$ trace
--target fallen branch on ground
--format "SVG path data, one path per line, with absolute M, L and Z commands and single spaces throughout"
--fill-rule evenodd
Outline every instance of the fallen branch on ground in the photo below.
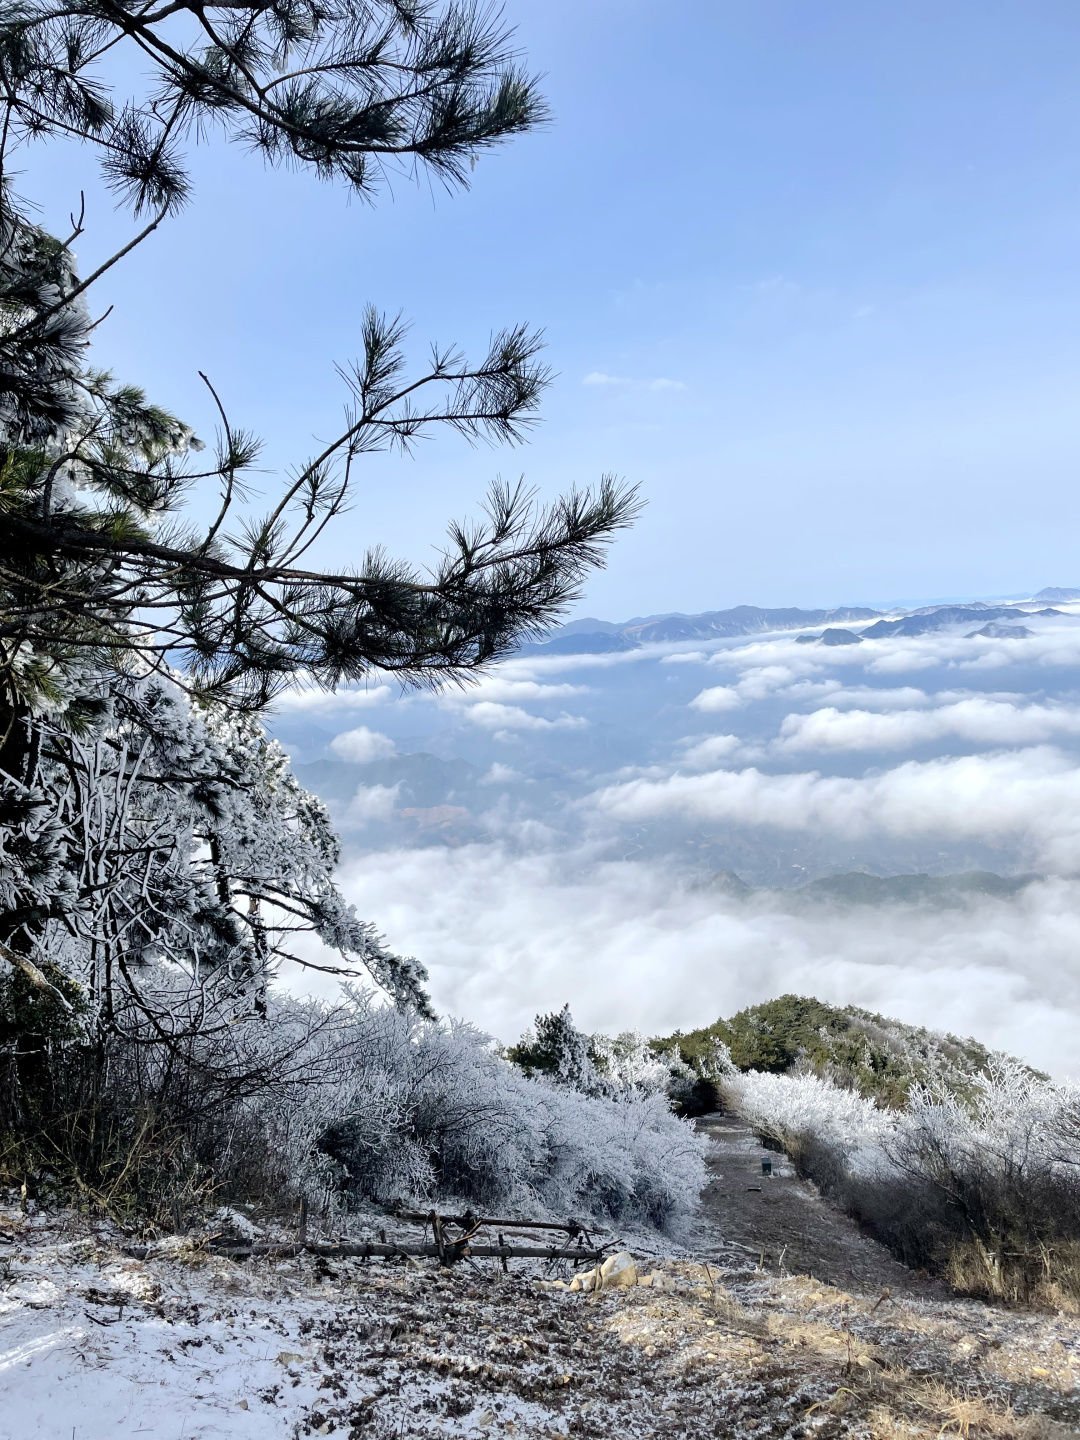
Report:
M 471 1233 L 480 1228 L 531 1230 L 551 1230 L 564 1232 L 574 1238 L 579 1235 L 588 1236 L 589 1231 L 583 1223 L 573 1220 L 562 1222 L 479 1217 L 470 1211 L 458 1216 L 436 1214 L 432 1211 L 425 1212 L 395 1211 L 396 1218 L 412 1223 L 431 1224 L 435 1219 L 442 1225 L 452 1224 Z
M 287 1243 L 211 1244 L 207 1247 L 210 1253 L 227 1258 L 240 1259 L 262 1256 L 288 1258 L 307 1253 L 329 1258 L 392 1258 L 419 1257 L 440 1259 L 449 1264 L 466 1257 L 512 1259 L 521 1258 L 601 1262 L 608 1247 L 593 1249 L 531 1246 L 475 1245 L 466 1242 L 444 1241 L 442 1246 L 433 1243 L 329 1242 Z M 154 1251 L 151 1245 L 124 1246 L 124 1254 L 144 1261 Z

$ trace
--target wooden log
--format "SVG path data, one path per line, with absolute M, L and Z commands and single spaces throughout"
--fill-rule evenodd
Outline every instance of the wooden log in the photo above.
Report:
M 599 1262 L 604 1256 L 604 1249 L 594 1249 L 529 1246 L 460 1244 L 444 1240 L 442 1246 L 432 1243 L 327 1242 L 283 1243 L 209 1244 L 209 1253 L 227 1258 L 239 1259 L 264 1256 L 288 1258 L 307 1253 L 329 1258 L 402 1258 L 407 1256 L 439 1259 L 448 1263 L 464 1257 L 509 1259 L 524 1258 Z M 154 1248 L 146 1245 L 123 1246 L 124 1254 L 144 1261 Z
M 460 1216 L 436 1215 L 437 1220 L 443 1225 L 450 1223 L 464 1229 L 487 1227 L 504 1230 L 512 1229 L 523 1230 L 557 1230 L 573 1235 L 588 1233 L 585 1226 L 576 1222 L 555 1222 L 516 1220 L 501 1218 L 478 1217 L 470 1213 Z M 431 1225 L 433 1212 L 418 1212 L 394 1211 L 397 1218 L 411 1223 Z

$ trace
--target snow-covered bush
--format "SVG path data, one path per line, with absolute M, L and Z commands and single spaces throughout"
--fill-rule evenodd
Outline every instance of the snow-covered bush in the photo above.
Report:
M 345 1211 L 355 1202 L 462 1202 L 475 1208 L 675 1229 L 694 1208 L 704 1181 L 703 1142 L 686 1122 L 675 1117 L 663 1095 L 591 1096 L 524 1075 L 500 1056 L 494 1043 L 466 1023 L 433 1021 L 357 992 L 334 1008 L 270 991 L 266 1016 L 248 1016 L 214 1034 L 194 1032 L 167 1048 L 109 1036 L 104 1065 L 83 1050 L 45 1056 L 41 1078 L 60 1122 L 52 1138 L 48 1171 L 63 1190 L 89 1181 L 96 1204 L 167 1221 L 211 1191 L 219 1202 L 258 1199 L 287 1209 L 306 1194 L 315 1213 Z
M 377 1006 L 358 994 L 332 1037 L 334 1082 L 304 1096 L 306 1139 L 310 1153 L 326 1157 L 325 1179 L 337 1193 L 377 1199 L 456 1197 L 480 1206 L 594 1217 L 672 1228 L 693 1209 L 704 1181 L 703 1144 L 690 1127 L 672 1114 L 664 1096 L 629 1089 L 617 1095 L 589 1095 L 527 1076 L 500 1057 L 490 1040 L 465 1023 L 438 1024 L 407 1013 Z
M 787 1074 L 752 1071 L 728 1075 L 722 1083 L 727 1102 L 758 1130 L 789 1149 L 813 1139 L 850 1161 L 864 1167 L 880 1153 L 880 1146 L 894 1124 L 894 1117 L 855 1092 L 812 1073 Z
M 1035 1296 L 1080 1306 L 1080 1096 L 1074 1086 L 1055 1084 L 1015 1061 L 996 1058 L 987 1071 L 973 1077 L 970 1095 L 958 1097 L 943 1086 L 917 1087 L 886 1148 L 892 1164 L 933 1207 L 938 1228 L 952 1238 L 948 1269 L 953 1280 L 964 1287 L 1018 1300 Z
M 670 1078 L 670 1068 L 666 1057 L 659 1057 L 644 1036 L 637 1032 L 626 1031 L 613 1038 L 596 1034 L 591 1039 L 595 1065 L 615 1094 L 632 1091 L 642 1095 L 659 1095 L 668 1093 Z
M 973 1075 L 963 1093 L 952 1080 L 913 1087 L 904 1110 L 886 1110 L 816 1074 L 782 1075 L 752 1072 L 730 1076 L 723 1082 L 726 1102 L 760 1133 L 780 1143 L 801 1169 L 869 1226 L 907 1263 L 930 1266 L 945 1272 L 960 1289 L 1020 1300 L 1040 1299 L 1080 1306 L 1080 1096 L 1075 1087 L 1055 1084 L 1017 1062 L 1000 1057 Z
M 886 1164 L 881 1145 L 893 1121 L 892 1113 L 883 1111 L 857 1093 L 810 1072 L 787 1074 L 751 1071 L 732 1073 L 722 1079 L 720 1087 L 726 1105 L 748 1120 L 759 1133 L 782 1146 L 802 1173 L 812 1177 L 823 1190 L 845 1200 L 854 1177 L 880 1176 Z

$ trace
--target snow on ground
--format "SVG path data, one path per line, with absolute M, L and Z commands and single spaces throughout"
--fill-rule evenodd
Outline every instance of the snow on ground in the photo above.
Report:
M 708 1261 L 668 1258 L 644 1262 L 656 1284 L 592 1295 L 539 1288 L 533 1266 L 505 1276 L 494 1262 L 466 1262 L 449 1272 L 430 1262 L 404 1264 L 305 1257 L 232 1262 L 188 1241 L 163 1241 L 142 1261 L 122 1254 L 123 1238 L 114 1228 L 74 1218 L 0 1214 L 0 1351 L 0 1437 L 4 1440 L 99 1440 L 140 1436 L 153 1440 L 294 1440 L 325 1434 L 355 1440 L 448 1436 L 545 1440 L 549 1437 L 723 1437 L 727 1440 L 965 1435 L 1057 1440 L 1080 1434 L 1080 1324 L 1075 1317 L 1017 1315 L 971 1303 L 845 1292 L 806 1276 L 770 1275 L 733 1248 L 713 1242 Z

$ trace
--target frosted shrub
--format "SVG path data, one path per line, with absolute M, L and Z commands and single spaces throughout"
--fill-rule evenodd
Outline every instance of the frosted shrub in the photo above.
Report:
M 1077 1144 L 1080 1098 L 1073 1086 L 1056 1085 L 1014 1061 L 998 1059 L 972 1081 L 970 1095 L 960 1098 L 941 1087 L 918 1087 L 887 1148 L 893 1164 L 933 1202 L 939 1228 L 954 1237 L 949 1264 L 950 1276 L 960 1287 L 1025 1300 L 1035 1295 L 1058 1304 L 1080 1305 L 1080 1155 Z
M 687 1123 L 674 1117 L 664 1096 L 630 1094 L 609 1099 L 580 1098 L 562 1093 L 544 1094 L 541 1084 L 528 1099 L 546 1112 L 544 1146 L 537 1158 L 549 1157 L 551 1172 L 538 1194 L 548 1208 L 584 1211 L 613 1219 L 644 1222 L 662 1229 L 673 1228 L 694 1209 L 705 1180 L 702 1143 Z
M 1080 1097 L 1074 1087 L 1055 1084 L 1017 1062 L 998 1057 L 972 1077 L 964 1092 L 942 1082 L 913 1088 L 904 1111 L 883 1111 L 853 1092 L 813 1074 L 781 1075 L 752 1072 L 728 1077 L 722 1082 L 727 1103 L 760 1133 L 779 1142 L 803 1170 L 868 1226 L 906 1262 L 942 1270 L 958 1289 L 1014 1300 L 1080 1307 Z
M 643 1095 L 661 1095 L 667 1092 L 670 1076 L 668 1064 L 655 1054 L 645 1037 L 636 1032 L 623 1032 L 613 1039 L 602 1035 L 592 1036 L 592 1044 L 596 1065 L 614 1093 L 633 1091 Z
M 761 1133 L 775 1140 L 792 1154 L 807 1153 L 812 1147 L 829 1152 L 834 1163 L 842 1163 L 846 1168 L 865 1172 L 880 1166 L 882 1158 L 881 1146 L 895 1122 L 892 1116 L 861 1096 L 813 1073 L 785 1074 L 751 1071 L 726 1076 L 722 1083 L 726 1102 Z
M 289 1147 L 298 1172 L 323 1182 L 347 1204 L 350 1196 L 380 1201 L 458 1199 L 479 1207 L 608 1219 L 672 1229 L 693 1210 L 704 1181 L 703 1143 L 688 1124 L 674 1117 L 664 1096 L 628 1091 L 616 1096 L 592 1096 L 526 1076 L 500 1057 L 489 1039 L 463 1023 L 440 1024 L 373 1003 L 357 994 L 328 1030 L 320 1030 L 314 1045 L 313 1083 L 297 1087 L 291 1104 L 282 1105 L 278 1095 L 253 1100 L 272 1145 Z M 279 1026 L 309 1027 L 309 1006 L 281 1001 Z
M 639 1032 L 623 1032 L 614 1038 L 601 1034 L 588 1034 L 576 1028 L 568 1004 L 561 1011 L 536 1016 L 532 1027 L 506 1052 L 506 1057 L 528 1077 L 543 1079 L 554 1085 L 596 1097 L 665 1095 L 684 1114 L 701 1114 L 716 1107 L 715 1077 L 732 1070 L 728 1048 L 718 1043 L 706 1064 L 695 1070 L 683 1061 L 676 1046 L 660 1051 Z
M 970 1093 L 962 1098 L 940 1086 L 915 1087 L 891 1148 L 898 1165 L 921 1172 L 930 1181 L 955 1188 L 957 1176 L 977 1177 L 1004 1186 L 1071 1184 L 1080 1177 L 1075 1141 L 1079 1097 L 1073 1087 L 1056 1085 L 1014 1061 L 995 1060 L 987 1072 L 973 1076 Z
M 588 1095 L 610 1097 L 631 1092 L 642 1094 L 660 1094 L 668 1090 L 669 1066 L 658 1058 L 646 1038 L 635 1032 L 624 1032 L 614 1038 L 601 1034 L 589 1035 L 576 1027 L 568 1004 L 561 1011 L 537 1015 L 533 1025 L 517 1043 L 506 1051 L 506 1057 L 529 1077 L 546 1079 L 550 1083 Z

